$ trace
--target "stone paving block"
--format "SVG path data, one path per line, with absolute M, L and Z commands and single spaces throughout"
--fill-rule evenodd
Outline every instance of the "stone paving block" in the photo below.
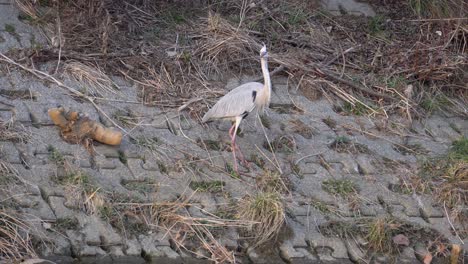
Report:
M 310 252 L 309 251 L 308 249 L 304 248 L 295 248 L 295 251 L 300 254 L 303 254 L 304 256 L 303 258 L 299 259 L 300 258 L 294 259 L 292 259 L 292 263 L 304 264 L 319 263 L 320 263 L 320 260 Z
M 123 179 L 132 173 L 127 169 L 120 169 L 116 170 L 110 169 L 101 169 L 99 172 L 94 170 L 88 169 L 83 168 L 82 170 L 89 175 L 91 175 L 91 179 L 99 186 L 106 190 L 116 192 L 126 193 L 129 191 L 121 185 L 122 178 Z
M 169 241 L 165 242 L 167 240 L 165 239 L 160 240 L 154 236 L 148 237 L 150 236 L 140 236 L 139 240 L 141 244 L 143 253 L 145 259 L 151 259 L 163 257 L 171 259 L 177 259 L 181 258 L 179 254 L 173 250 L 172 250 L 170 246 Z
M 77 214 L 75 212 L 69 209 L 64 205 L 66 201 L 66 199 L 62 197 L 54 196 L 49 196 L 48 198 L 50 206 L 58 219 L 68 218 L 75 217 L 73 216 Z
M 138 177 L 137 175 L 141 175 L 149 172 L 143 168 L 144 161 L 140 159 L 136 159 L 130 158 L 132 159 L 127 159 L 127 166 L 132 173 L 137 179 L 142 177 Z
M 292 233 L 290 238 L 284 242 L 289 243 L 292 247 L 296 248 L 300 247 L 301 248 L 307 248 L 308 246 L 306 239 L 307 236 L 305 231 L 303 230 L 307 230 L 307 227 L 294 220 L 288 220 L 287 223 L 288 227 L 291 228 Z
M 106 157 L 107 158 L 113 158 L 118 159 L 121 154 L 118 152 L 120 151 L 118 146 L 111 146 L 103 144 L 100 144 L 96 146 L 95 145 L 94 150 L 95 150 L 97 155 L 101 156 L 102 155 Z
M 13 100 L 9 102 L 13 105 L 14 105 L 15 116 L 15 120 L 18 122 L 23 124 L 24 125 L 31 125 L 32 121 L 31 122 L 31 117 L 28 109 L 26 105 L 26 102 L 18 100 Z
M 416 257 L 414 249 L 409 247 L 405 247 L 399 255 L 398 258 L 398 263 L 407 264 L 418 263 L 418 259 Z
M 264 256 L 265 254 L 255 249 L 251 248 L 250 247 L 247 251 L 247 255 L 249 259 L 252 263 L 265 264 L 282 264 L 286 263 L 280 258 L 279 252 L 277 256 L 275 253 L 269 252 L 267 260 Z
M 35 196 L 30 196 L 31 198 L 35 200 L 34 203 L 34 207 L 30 208 L 22 208 L 22 211 L 28 214 L 30 214 L 36 216 L 42 220 L 49 221 L 55 221 L 56 217 L 54 213 L 50 207 L 41 197 Z
M 101 154 L 97 154 L 94 158 L 96 168 L 97 168 L 101 170 L 113 170 L 118 168 L 120 162 L 118 158 L 109 158 Z
M 446 118 L 441 117 L 437 116 L 435 116 L 429 119 L 425 120 L 424 121 L 424 125 L 425 129 L 429 131 L 433 136 L 437 138 L 437 141 L 450 143 L 452 141 L 459 139 L 460 135 L 457 131 L 454 130 Z
M 212 194 L 208 193 L 196 193 L 199 195 L 197 200 L 200 202 L 201 208 L 205 211 L 212 213 L 215 213 L 217 209 L 216 201 L 215 200 Z
M 226 247 L 228 250 L 235 251 L 238 249 L 238 244 L 239 235 L 235 228 L 231 227 L 226 227 L 224 233 L 224 235 L 220 238 L 218 242 L 222 245 Z
M 364 249 L 360 246 L 352 239 L 345 239 L 344 242 L 347 249 L 349 259 L 354 263 L 361 263 L 365 262 L 366 257 L 366 253 Z
M 309 237 L 309 242 L 310 246 L 314 248 L 314 250 L 318 252 L 323 250 L 324 254 L 322 255 L 328 255 L 336 259 L 341 259 L 346 260 L 348 259 L 348 255 L 346 246 L 343 240 L 338 238 L 328 237 L 324 237 L 320 235 L 316 235 L 313 237 Z M 331 249 L 331 252 L 328 253 L 324 253 L 329 251 L 324 248 Z M 319 258 L 322 259 L 322 258 L 319 253 Z
M 170 247 L 169 237 L 165 236 L 165 233 L 151 233 L 153 234 L 144 235 L 140 235 L 138 236 L 138 240 L 142 246 L 144 246 L 150 244 L 154 246 L 165 246 Z
M 93 256 L 100 256 L 108 254 L 105 251 L 99 247 L 95 246 L 91 246 L 85 245 L 81 247 L 77 253 L 77 255 L 81 257 Z
M 142 249 L 141 244 L 138 239 L 134 238 L 136 239 L 127 239 L 125 242 L 124 251 L 126 255 L 131 256 L 139 256 L 141 255 L 141 251 Z
M 40 255 L 46 257 L 52 257 L 57 255 L 62 256 L 70 256 L 71 252 L 70 243 L 68 239 L 62 235 L 59 235 L 47 233 L 48 239 L 50 239 L 50 241 L 53 241 L 53 245 L 48 245 L 41 248 Z
M 363 156 L 361 155 L 356 157 L 356 161 L 359 167 L 358 166 L 359 171 L 358 172 L 365 175 L 374 174 L 379 173 L 377 169 L 375 167 L 372 162 L 373 160 L 373 158 L 369 156 Z

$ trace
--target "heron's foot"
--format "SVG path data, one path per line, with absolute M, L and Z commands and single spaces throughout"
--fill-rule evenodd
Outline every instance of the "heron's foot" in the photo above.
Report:
M 245 160 L 241 160 L 242 163 L 244 167 L 248 168 L 249 170 L 253 167 L 251 167 L 251 163 L 248 161 L 244 159 Z

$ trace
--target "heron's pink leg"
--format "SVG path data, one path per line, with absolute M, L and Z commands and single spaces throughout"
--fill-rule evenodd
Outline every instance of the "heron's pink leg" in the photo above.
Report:
M 234 169 L 238 174 L 238 168 L 237 163 L 236 154 L 235 154 L 237 146 L 235 142 L 237 131 L 238 128 L 242 119 L 242 117 L 236 117 L 236 120 L 234 126 L 234 130 L 231 137 L 232 151 L 234 159 Z M 241 154 L 242 156 L 242 153 Z
M 236 143 L 235 146 L 237 149 L 239 153 L 240 159 L 241 161 L 244 165 L 245 166 L 249 168 L 250 168 L 250 164 L 249 163 L 245 158 L 240 148 Z
M 236 155 L 235 152 L 236 148 L 235 141 L 235 134 L 233 134 L 233 130 L 235 129 L 236 125 L 236 123 L 235 122 L 229 130 L 229 135 L 231 139 L 231 150 L 233 155 L 234 165 L 234 169 L 237 173 L 238 172 L 237 163 Z

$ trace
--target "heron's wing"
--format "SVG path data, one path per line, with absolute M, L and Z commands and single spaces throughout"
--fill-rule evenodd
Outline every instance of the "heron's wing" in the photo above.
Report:
M 231 118 L 250 112 L 255 108 L 255 97 L 259 89 L 260 89 L 264 86 L 259 83 L 247 83 L 232 90 L 221 98 L 204 116 L 202 122 L 205 122 L 212 119 Z

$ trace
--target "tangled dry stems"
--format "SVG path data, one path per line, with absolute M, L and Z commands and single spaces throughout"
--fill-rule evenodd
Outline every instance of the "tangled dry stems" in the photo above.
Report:
M 81 0 L 52 6 L 60 17 L 60 32 L 56 32 L 56 39 L 64 39 L 61 48 L 64 58 L 73 59 L 84 64 L 91 62 L 96 63 L 109 74 L 119 74 L 139 85 L 143 102 L 168 107 L 179 107 L 196 98 L 203 98 L 208 101 L 197 100 L 188 107 L 183 107 L 195 116 L 199 116 L 211 99 L 220 95 L 222 91 L 212 88 L 218 84 L 212 81 L 232 70 L 242 73 L 259 74 L 258 53 L 261 42 L 270 42 L 272 66 L 281 66 L 301 91 L 318 90 L 322 93 L 330 93 L 354 106 L 364 106 L 371 115 L 401 112 L 410 119 L 421 114 L 420 104 L 424 93 L 428 98 L 434 94 L 426 89 L 427 84 L 438 87 L 441 92 L 459 98 L 466 94 L 461 78 L 466 62 L 467 29 L 462 20 L 410 21 L 391 20 L 387 23 L 377 18 L 365 22 L 370 29 L 355 28 L 343 22 L 347 19 L 333 18 L 319 11 L 311 12 L 316 6 L 297 0 L 294 6 L 285 2 L 268 3 L 269 9 L 223 2 L 214 2 L 210 7 L 219 9 L 220 13 L 207 12 L 197 5 L 195 13 L 206 17 L 192 19 L 194 23 L 188 23 L 184 16 L 174 18 L 171 10 L 164 13 L 165 3 L 157 1 L 143 1 L 137 4 L 91 0 Z M 420 16 L 431 14 L 438 19 L 436 10 L 443 10 L 449 18 L 467 9 L 461 2 L 451 0 L 438 4 L 433 1 L 411 1 L 407 4 Z M 19 7 L 27 14 L 33 17 L 36 1 L 17 0 Z M 453 103 L 449 108 L 458 114 L 466 115 L 464 104 L 452 98 Z M 153 32 L 148 29 L 162 27 L 182 29 L 188 33 L 175 35 L 170 31 Z M 387 79 L 401 78 L 405 81 L 396 87 L 392 83 L 382 82 L 380 75 Z M 365 42 L 358 45 L 354 39 L 363 39 L 362 31 L 370 35 Z M 332 32 L 326 31 L 316 23 L 335 26 Z M 395 31 L 395 40 L 389 41 L 387 27 Z M 232 13 L 239 13 L 239 21 L 233 22 L 225 18 L 232 19 Z M 410 83 L 415 87 L 409 93 L 405 93 Z M 107 78 L 103 78 L 103 87 L 109 87 Z M 432 33 L 438 29 L 444 33 L 440 36 Z M 274 23 L 266 23 L 267 18 L 273 18 Z M 364 50 L 371 51 L 370 57 L 364 54 Z M 175 43 L 168 43 L 165 39 L 174 39 Z M 369 74 L 364 73 L 363 69 L 371 69 Z M 415 34 L 407 34 L 408 28 Z
M 0 211 L 0 259 L 12 261 L 19 261 L 25 257 L 36 257 L 37 255 L 34 248 L 32 244 L 32 229 L 30 225 L 26 222 L 22 220 L 20 216 L 14 213 L 8 212 L 3 207 Z
M 116 86 L 112 80 L 101 70 L 94 66 L 88 65 L 84 63 L 72 60 L 65 62 L 64 65 L 64 73 L 77 82 L 83 85 L 83 93 L 89 95 L 102 97 L 106 97 L 107 94 L 116 94 L 117 92 L 115 88 Z
M 243 198 L 239 203 L 238 218 L 256 223 L 251 226 L 250 232 L 254 237 L 254 242 L 253 247 L 257 247 L 270 241 L 275 240 L 285 221 L 285 210 L 283 201 L 279 193 L 275 192 L 260 192 L 252 196 L 249 195 Z
M 9 120 L 5 121 L 0 119 L 0 141 L 4 141 L 23 142 L 27 141 L 30 137 L 30 134 L 26 131 L 24 127 L 16 122 L 15 123 L 14 117 Z
M 216 263 L 235 263 L 235 259 L 234 252 L 230 251 L 220 244 L 213 233 L 216 228 L 229 227 L 239 227 L 244 228 L 253 224 L 252 222 L 235 220 L 223 219 L 208 213 L 208 217 L 192 217 L 186 208 L 194 205 L 190 203 L 189 198 L 177 200 L 173 202 L 135 203 L 121 203 L 116 205 L 124 206 L 127 210 L 132 212 L 131 215 L 138 218 L 149 227 L 162 229 L 176 244 L 178 248 L 186 250 L 200 257 L 212 260 Z M 189 240 L 198 241 L 198 245 L 205 249 L 210 254 L 206 256 L 195 248 L 185 246 Z

